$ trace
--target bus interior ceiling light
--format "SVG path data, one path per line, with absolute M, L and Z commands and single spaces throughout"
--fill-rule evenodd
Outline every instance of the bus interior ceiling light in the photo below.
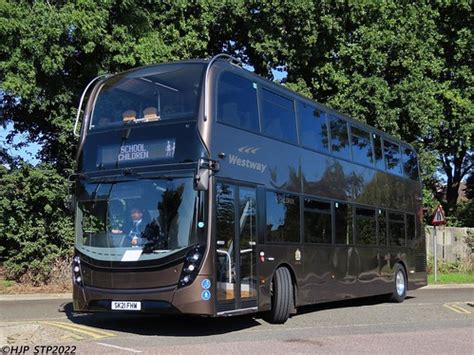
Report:
M 179 89 L 174 88 L 170 86 L 166 85 L 156 81 L 153 81 L 149 79 L 142 77 L 140 77 L 141 80 L 152 83 L 156 85 L 167 89 L 175 92 L 179 92 Z

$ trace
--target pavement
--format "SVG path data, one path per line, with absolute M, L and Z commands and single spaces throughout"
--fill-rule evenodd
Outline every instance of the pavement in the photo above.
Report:
M 104 353 L 123 354 L 214 353 L 218 354 L 239 353 L 267 354 L 308 353 L 368 353 L 373 352 L 419 354 L 429 353 L 472 354 L 474 347 L 474 287 L 454 288 L 437 288 L 429 287 L 409 292 L 406 301 L 400 304 L 386 303 L 377 297 L 331 303 L 299 308 L 298 313 L 283 325 L 269 325 L 257 315 L 226 318 L 207 318 L 144 316 L 115 314 L 81 315 L 73 314 L 70 296 L 53 295 L 43 299 L 6 298 L 0 298 L 0 348 L 10 351 L 12 346 L 29 346 L 28 354 L 32 354 L 35 346 L 54 346 L 75 347 L 75 354 L 87 354 Z

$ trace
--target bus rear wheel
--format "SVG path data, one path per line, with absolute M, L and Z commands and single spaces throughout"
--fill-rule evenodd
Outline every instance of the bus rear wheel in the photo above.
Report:
M 268 313 L 265 318 L 269 322 L 275 324 L 281 324 L 287 321 L 294 307 L 294 300 L 292 279 L 289 270 L 285 267 L 280 267 L 275 272 L 272 284 L 272 302 L 271 309 Z
M 394 275 L 393 290 L 392 294 L 390 296 L 389 301 L 396 303 L 402 303 L 406 297 L 407 287 L 407 277 L 404 268 L 400 264 L 396 264 Z

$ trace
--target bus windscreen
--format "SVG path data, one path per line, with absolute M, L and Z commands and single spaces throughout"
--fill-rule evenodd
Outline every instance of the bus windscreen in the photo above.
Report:
M 166 64 L 153 67 L 146 67 L 142 69 L 121 74 L 114 76 L 102 83 L 94 100 L 91 118 L 89 130 L 127 126 L 142 123 L 146 123 L 174 119 L 193 119 L 197 115 L 203 68 L 203 64 Z
M 78 230 L 76 246 L 84 254 L 95 259 L 106 261 L 131 261 L 128 256 L 135 255 L 135 261 L 156 259 L 187 247 L 195 243 L 197 238 L 193 230 L 195 218 L 197 194 L 193 187 L 192 178 L 176 178 L 174 179 L 143 179 L 110 183 L 87 183 L 79 185 L 81 191 L 78 201 Z

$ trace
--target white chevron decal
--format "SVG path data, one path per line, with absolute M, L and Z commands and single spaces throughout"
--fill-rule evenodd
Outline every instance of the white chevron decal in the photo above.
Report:
M 258 150 L 262 149 L 260 147 L 248 146 L 245 146 L 238 148 L 239 153 L 240 152 L 250 154 L 248 153 L 255 154 Z

